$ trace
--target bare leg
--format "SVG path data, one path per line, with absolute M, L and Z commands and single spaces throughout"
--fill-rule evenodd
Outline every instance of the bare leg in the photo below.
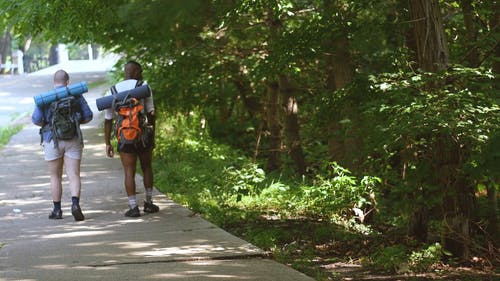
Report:
M 141 163 L 141 169 L 143 173 L 143 183 L 145 188 L 153 189 L 153 180 L 152 159 L 152 148 L 147 151 L 144 152 L 139 155 L 140 165 Z
M 64 157 L 64 164 L 69 182 L 69 186 L 71 193 L 72 197 L 80 197 L 81 189 L 80 167 L 81 160 L 79 159 L 75 159 L 67 157 Z
M 62 193 L 62 177 L 63 165 L 64 161 L 63 158 L 59 158 L 48 162 L 49 167 L 50 177 L 51 194 L 53 202 L 59 202 L 61 201 Z
M 124 178 L 125 176 L 124 182 L 126 191 L 128 196 L 135 195 L 136 193 L 135 175 L 136 171 L 137 155 L 135 154 L 129 153 L 125 153 L 121 152 L 120 157 L 122 164 L 124 172 Z

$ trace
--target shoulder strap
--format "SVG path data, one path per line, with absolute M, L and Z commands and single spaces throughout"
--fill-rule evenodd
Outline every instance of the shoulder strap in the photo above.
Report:
M 136 88 L 143 85 L 143 81 L 141 80 L 137 80 L 135 87 Z
M 117 90 L 114 84 L 110 89 L 110 90 L 112 94 L 113 95 L 117 94 Z

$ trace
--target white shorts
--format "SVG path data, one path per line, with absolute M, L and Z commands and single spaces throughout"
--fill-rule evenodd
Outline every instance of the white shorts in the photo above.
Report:
M 58 140 L 58 147 L 54 147 L 54 143 L 52 139 L 49 143 L 45 142 L 43 143 L 45 159 L 46 161 L 50 161 L 58 159 L 66 156 L 73 159 L 81 159 L 82 155 L 82 146 L 80 141 L 78 137 L 73 138 L 75 139 L 69 140 Z

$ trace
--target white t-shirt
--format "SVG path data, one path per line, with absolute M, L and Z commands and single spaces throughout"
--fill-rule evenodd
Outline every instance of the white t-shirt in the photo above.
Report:
M 134 89 L 137 83 L 137 80 L 133 79 L 128 79 L 115 84 L 115 87 L 118 93 L 122 92 L 127 90 Z M 143 105 L 146 113 L 150 113 L 150 112 L 154 111 L 153 94 L 151 90 L 151 96 L 143 99 L 140 99 L 140 101 Z M 110 107 L 105 110 L 105 119 L 108 120 L 112 120 L 114 116 L 114 112 L 113 108 Z M 107 92 L 107 96 L 112 94 L 110 90 Z M 142 85 L 146 85 L 148 84 L 144 81 Z

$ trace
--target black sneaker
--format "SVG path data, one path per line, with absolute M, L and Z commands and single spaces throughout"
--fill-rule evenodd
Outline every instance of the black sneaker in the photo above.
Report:
M 144 212 L 150 213 L 154 213 L 159 212 L 159 207 L 151 202 L 146 202 L 145 200 L 144 205 Z
M 84 216 L 79 205 L 72 205 L 72 209 L 71 207 L 73 218 L 74 216 L 75 221 L 82 221 L 84 220 Z
M 126 218 L 127 217 L 140 217 L 140 212 L 138 206 L 135 207 L 130 209 L 125 213 Z
M 49 215 L 49 219 L 62 219 L 62 210 L 54 211 L 53 209 Z

